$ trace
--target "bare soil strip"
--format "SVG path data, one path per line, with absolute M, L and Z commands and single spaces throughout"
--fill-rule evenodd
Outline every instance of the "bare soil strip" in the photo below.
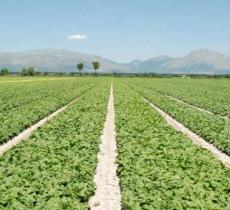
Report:
M 96 173 L 94 177 L 94 181 L 96 186 L 96 191 L 94 196 L 90 198 L 89 205 L 91 210 L 121 210 L 121 197 L 120 193 L 119 180 L 116 174 L 117 164 L 115 163 L 117 154 L 116 151 L 116 144 L 115 121 L 114 101 L 113 92 L 113 84 L 111 84 L 111 87 L 106 119 L 104 126 L 103 133 L 101 139 L 100 150 L 98 154 L 98 164 L 96 169 Z
M 167 122 L 167 123 L 178 131 L 182 132 L 184 134 L 192 140 L 194 144 L 198 145 L 203 148 L 208 150 L 209 151 L 219 160 L 227 167 L 230 168 L 230 157 L 224 153 L 223 153 L 217 149 L 217 148 L 200 137 L 196 134 L 191 131 L 182 124 L 178 122 L 162 110 L 158 107 L 152 103 L 142 96 L 143 100 L 148 103 L 150 104 L 150 106 L 154 108 Z
M 156 92 L 161 93 L 159 94 L 163 95 L 175 101 L 188 106 L 192 108 L 196 109 L 202 112 L 208 113 L 209 114 L 214 115 L 226 120 L 229 120 L 229 117 L 225 116 L 222 116 L 214 113 L 202 108 L 200 108 L 189 103 L 176 98 L 169 95 L 164 94 L 158 91 Z
M 31 136 L 33 132 L 44 125 L 50 120 L 56 116 L 60 113 L 64 111 L 68 106 L 72 104 L 78 100 L 78 99 L 79 98 L 75 99 L 68 104 L 54 112 L 48 116 L 44 118 L 35 124 L 25 130 L 4 144 L 0 146 L 0 156 L 2 155 L 16 145 L 22 141 L 26 139 L 30 136 Z

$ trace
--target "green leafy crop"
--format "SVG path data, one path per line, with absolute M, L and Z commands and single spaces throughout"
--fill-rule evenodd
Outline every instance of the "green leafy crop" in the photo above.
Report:
M 178 121 L 185 125 L 189 129 L 205 139 L 206 140 L 213 144 L 222 151 L 229 155 L 230 155 L 230 120 L 226 120 L 221 118 L 217 116 L 211 115 L 209 114 L 190 107 L 188 105 L 182 104 L 160 94 L 153 89 L 152 86 L 146 83 L 142 84 L 137 80 L 132 80 L 134 81 L 128 80 L 130 81 L 125 81 L 129 86 L 133 88 L 149 100 L 159 107 Z
M 139 210 L 151 210 L 178 209 L 176 210 L 189 209 L 193 210 L 197 209 L 204 210 L 230 209 L 230 170 L 226 168 L 207 151 L 196 146 L 188 139 L 168 125 L 139 95 L 118 81 L 115 86 L 115 98 L 116 122 L 118 149 L 118 175 L 120 179 L 122 198 L 122 205 L 123 209 Z
M 88 200 L 94 193 L 93 177 L 97 162 L 97 154 L 99 149 L 100 137 L 105 119 L 110 84 L 105 82 L 90 91 L 82 95 L 77 102 L 68 107 L 67 110 L 61 113 L 42 128 L 35 132 L 33 136 L 21 143 L 5 154 L 0 159 L 0 209 L 20 209 L 24 210 L 29 209 L 88 209 Z
M 5 142 L 49 114 L 55 111 L 59 108 L 67 104 L 72 100 L 79 96 L 85 91 L 93 87 L 101 81 L 101 79 L 93 80 L 90 78 L 74 79 L 50 80 L 38 81 L 29 82 L 0 83 L 0 120 L 1 124 L 0 129 L 0 144 Z

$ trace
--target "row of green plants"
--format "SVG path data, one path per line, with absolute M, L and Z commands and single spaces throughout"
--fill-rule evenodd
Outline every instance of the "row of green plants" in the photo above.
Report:
M 158 93 L 152 89 L 152 87 L 145 84 L 139 84 L 130 81 L 126 83 L 129 85 L 150 101 L 159 107 L 164 111 L 191 130 L 209 142 L 213 144 L 220 150 L 229 155 L 230 155 L 230 121 L 221 118 L 198 110 L 190 107 L 190 106 L 177 102 L 163 95 Z
M 0 158 L 0 209 L 21 209 L 25 210 L 38 209 L 88 209 L 88 199 L 95 193 L 93 178 L 97 163 L 97 154 L 99 150 L 100 137 L 103 126 L 105 120 L 110 87 L 110 83 L 104 82 L 81 96 L 77 102 L 68 107 L 68 109 L 61 113 L 42 128 L 35 132 L 32 136 L 9 151 Z
M 230 177 L 230 170 L 226 168 L 207 151 L 192 144 L 192 142 L 180 133 L 170 127 L 148 103 L 144 102 L 140 95 L 125 85 L 123 85 L 119 82 L 115 83 L 115 96 L 116 126 L 118 150 L 118 174 L 120 182 L 122 197 L 122 208 L 128 210 L 173 209 L 181 210 L 186 209 L 207 209 L 211 210 L 222 209 L 230 209 L 230 187 L 229 183 Z
M 91 83 L 95 83 L 100 79 L 82 78 L 60 78 L 55 77 L 47 78 L 38 78 L 30 80 L 29 78 L 26 80 L 16 77 L 8 80 L 4 80 L 0 85 L 0 112 L 11 110 L 10 109 L 16 108 L 22 105 L 24 105 L 33 101 L 38 101 L 51 95 L 64 95 L 64 97 L 68 97 L 67 93 L 73 93 L 77 89 L 84 86 L 84 84 L 88 85 Z
M 210 111 L 216 114 L 230 117 L 230 81 L 227 79 L 182 79 L 178 78 L 168 79 L 158 79 L 136 79 L 136 83 L 145 84 L 152 88 L 153 90 L 158 91 L 163 94 L 171 96 L 177 98 L 193 105 Z
M 101 83 L 102 79 L 100 78 L 95 79 L 89 78 L 83 78 L 81 79 L 76 79 L 45 81 L 38 81 L 22 83 L 4 83 L 0 84 L 0 120 L 1 124 L 0 129 L 0 144 L 5 142 L 41 119 L 65 105 L 79 96 L 84 92 L 92 88 L 97 84 Z

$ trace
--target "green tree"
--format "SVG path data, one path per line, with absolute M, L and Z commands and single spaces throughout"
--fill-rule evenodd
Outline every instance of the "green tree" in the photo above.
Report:
M 78 71 L 79 69 L 80 75 L 81 76 L 82 75 L 82 71 L 84 67 L 84 64 L 82 63 L 78 63 L 77 66 Z
M 2 68 L 4 69 L 1 69 L 0 75 L 8 75 L 9 74 L 9 70 L 6 68 Z
M 93 62 L 92 63 L 93 67 L 95 71 L 95 75 L 96 75 L 96 71 L 99 69 L 100 65 L 101 64 L 97 61 Z
M 35 71 L 33 67 L 29 67 L 27 68 L 23 68 L 21 72 L 21 75 L 24 76 L 31 76 L 38 75 L 38 72 Z

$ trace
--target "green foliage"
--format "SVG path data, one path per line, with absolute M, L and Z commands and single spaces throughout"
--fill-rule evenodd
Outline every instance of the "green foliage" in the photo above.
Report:
M 79 63 L 78 62 L 77 67 L 80 73 L 81 76 L 82 72 L 82 71 L 84 67 L 84 64 L 83 63 Z
M 217 116 L 211 115 L 190 107 L 188 105 L 182 104 L 171 99 L 155 91 L 150 84 L 149 85 L 147 80 L 146 83 L 140 83 L 140 81 L 135 80 L 127 82 L 129 85 L 136 90 L 145 97 L 151 101 L 162 109 L 178 121 L 185 125 L 189 129 L 205 139 L 206 140 L 213 144 L 222 151 L 230 155 L 230 120 L 225 120 Z M 221 108 L 221 104 L 219 101 L 219 105 Z
M 0 75 L 8 75 L 9 74 L 9 70 L 7 68 L 3 68 L 2 70 L 1 68 Z
M 0 144 L 7 141 L 14 136 L 54 111 L 68 103 L 79 96 L 87 90 L 93 87 L 101 81 L 101 79 L 85 78 L 80 79 L 76 78 L 73 79 L 69 78 L 62 79 L 54 78 L 53 81 L 51 77 L 51 80 L 41 80 L 40 82 L 38 78 L 36 81 L 21 82 L 5 83 L 0 83 L 0 119 L 1 123 L 0 130 Z
M 210 111 L 217 114 L 224 116 L 230 116 L 230 83 L 229 79 L 187 79 L 176 78 L 166 79 L 167 78 L 161 79 L 137 79 L 136 77 L 135 82 L 139 84 L 143 84 L 154 90 L 167 95 L 172 96 L 189 103 L 196 106 Z
M 180 97 L 184 100 L 189 100 L 203 107 L 216 107 L 217 112 L 228 113 L 228 83 L 218 83 L 217 89 L 223 89 L 223 95 L 215 96 L 213 86 L 201 80 L 202 88 L 198 87 L 199 82 L 193 82 L 189 85 L 178 80 L 178 87 L 176 81 L 152 79 L 125 78 L 127 79 L 116 79 L 114 85 L 118 155 L 117 159 L 122 197 L 122 208 L 126 210 L 179 209 L 206 209 L 210 210 L 223 209 L 230 209 L 230 170 L 226 168 L 208 152 L 192 144 L 190 140 L 169 126 L 135 91 L 141 94 L 175 118 L 191 130 L 208 140 L 226 153 L 230 154 L 230 122 L 192 108 L 177 102 L 159 93 Z M 42 128 L 35 132 L 33 136 L 15 147 L 0 158 L 0 209 L 87 209 L 89 197 L 94 194 L 93 177 L 97 162 L 97 155 L 99 147 L 99 141 L 105 118 L 110 85 L 105 78 L 68 78 L 34 79 L 24 78 L 16 79 L 12 82 L 7 82 L 7 78 L 3 77 L 4 82 L 0 83 L 0 144 L 6 141 L 42 118 L 80 96 L 79 100 L 68 108 L 65 112 L 61 113 Z M 180 94 L 183 84 L 188 93 L 183 98 Z M 208 95 L 206 99 L 201 99 L 205 96 L 206 90 Z M 191 84 L 195 84 L 193 92 Z M 210 100 L 215 100 L 220 99 L 217 103 Z M 195 93 L 198 89 L 201 95 Z
M 117 82 L 115 85 L 115 99 L 116 123 L 118 150 L 118 174 L 120 181 L 122 196 L 122 209 L 139 210 L 190 209 L 207 209 L 211 210 L 222 209 L 230 209 L 230 170 L 223 167 L 221 163 L 214 158 L 210 153 L 192 144 L 190 140 L 166 124 L 166 122 L 137 94 L 126 86 Z
M 100 137 L 105 118 L 110 84 L 104 83 L 81 96 L 78 101 L 70 106 L 65 112 L 60 114 L 42 128 L 34 133 L 34 135 L 8 152 L 2 157 L 0 157 L 0 190 L 1 194 L 0 199 L 0 209 L 21 209 L 25 210 L 38 209 L 87 209 L 89 197 L 94 194 L 94 188 L 93 177 L 97 162 L 97 154 L 99 149 Z
M 96 74 L 97 69 L 98 70 L 100 66 L 100 62 L 96 61 L 94 62 L 92 62 L 93 67 L 95 71 L 95 76 Z
M 24 76 L 34 76 L 39 74 L 39 72 L 34 70 L 34 68 L 33 67 L 29 67 L 27 68 L 23 68 L 21 72 L 21 75 Z

